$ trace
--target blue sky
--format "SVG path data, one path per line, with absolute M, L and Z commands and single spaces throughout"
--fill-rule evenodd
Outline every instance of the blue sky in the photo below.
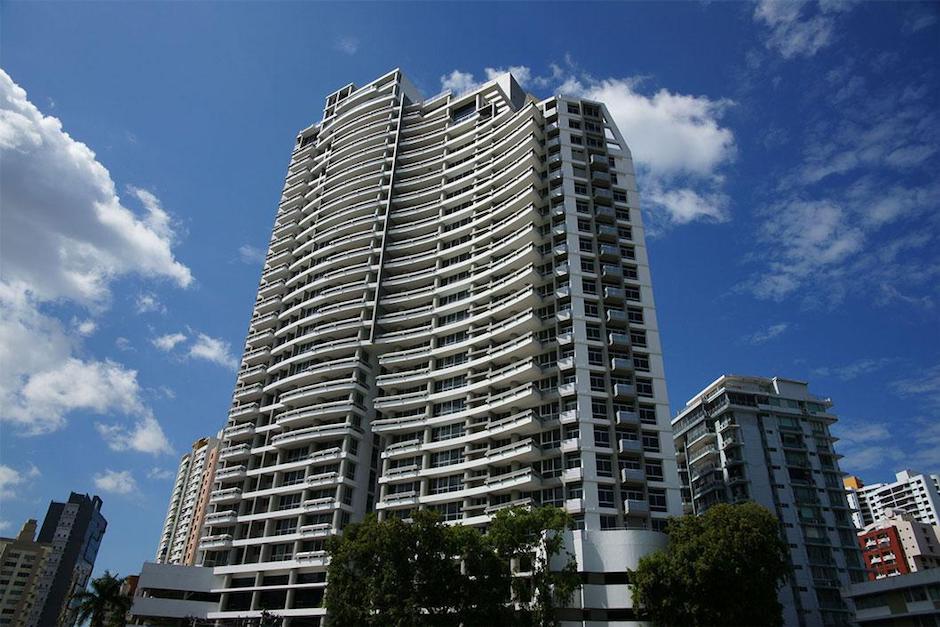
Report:
M 223 426 L 260 270 L 295 132 L 320 118 L 324 96 L 351 81 L 360 85 L 399 65 L 426 95 L 468 86 L 510 66 L 529 90 L 542 96 L 561 91 L 607 100 L 638 162 L 672 408 L 723 373 L 778 375 L 811 381 L 813 391 L 834 399 L 844 468 L 877 482 L 904 466 L 940 472 L 940 154 L 940 7 L 933 3 L 830 3 L 484 4 L 0 3 L 2 30 L 0 228 L 0 524 L 7 535 L 71 490 L 101 493 L 109 527 L 96 567 L 131 573 L 154 554 L 177 459 L 191 441 Z

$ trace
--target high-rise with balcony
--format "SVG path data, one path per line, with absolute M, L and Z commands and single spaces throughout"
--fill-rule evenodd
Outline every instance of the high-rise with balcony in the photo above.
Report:
M 857 477 L 847 477 L 845 483 L 850 506 L 855 510 L 853 517 L 857 528 L 862 529 L 880 521 L 890 512 L 903 512 L 912 516 L 914 520 L 927 525 L 940 525 L 940 477 L 915 472 L 911 470 L 903 470 L 895 474 L 895 481 L 887 483 L 878 483 L 866 485 Z
M 68 502 L 51 502 L 36 541 L 51 547 L 41 568 L 36 586 L 34 601 L 24 623 L 29 627 L 41 627 L 52 626 L 69 627 L 75 623 L 77 612 L 73 598 L 76 592 L 84 589 L 93 570 L 98 551 L 107 526 L 107 521 L 101 513 L 102 501 L 100 497 L 71 492 Z
M 219 439 L 215 437 L 204 437 L 194 442 L 190 451 L 182 455 L 174 482 L 155 561 L 161 563 L 184 565 L 195 564 L 205 514 L 208 507 L 209 496 L 214 482 L 215 469 L 218 461 Z
M 350 84 L 327 97 L 322 120 L 298 133 L 249 329 L 201 545 L 204 563 L 226 578 L 219 611 L 209 618 L 256 616 L 266 607 L 292 627 L 320 624 L 328 537 L 369 512 L 406 518 L 418 507 L 436 511 L 449 523 L 484 527 L 496 510 L 513 505 L 552 504 L 566 508 L 585 531 L 579 543 L 606 529 L 634 535 L 645 547 L 681 505 L 658 328 L 631 155 L 604 104 L 560 96 L 540 99 L 524 92 L 508 73 L 470 92 L 424 99 L 397 69 L 361 88 Z
M 698 515 L 717 503 L 752 501 L 764 505 L 779 518 L 783 536 L 789 547 L 793 574 L 779 593 L 786 627 L 825 625 L 849 625 L 852 608 L 845 603 L 839 591 L 866 578 L 845 492 L 830 427 L 837 419 L 830 411 L 832 401 L 809 394 L 807 383 L 786 379 L 728 375 L 722 376 L 691 399 L 672 422 L 684 502 L 688 510 Z

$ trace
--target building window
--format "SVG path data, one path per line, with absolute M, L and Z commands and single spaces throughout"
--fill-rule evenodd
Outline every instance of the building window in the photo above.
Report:
M 636 390 L 638 395 L 641 396 L 651 397 L 654 396 L 654 391 L 652 383 L 652 380 L 644 378 L 636 378 Z
M 644 452 L 651 452 L 656 453 L 660 452 L 660 448 L 659 435 L 654 432 L 650 432 L 642 431 L 642 444 Z
M 600 507 L 614 508 L 614 489 L 610 486 L 602 485 L 598 485 L 597 492 L 598 490 L 598 501 Z
M 586 334 L 588 340 L 601 341 L 601 330 L 599 325 L 591 324 L 586 324 Z
M 662 512 L 667 512 L 667 507 L 666 493 L 665 489 L 655 488 L 648 488 L 648 501 L 651 511 Z

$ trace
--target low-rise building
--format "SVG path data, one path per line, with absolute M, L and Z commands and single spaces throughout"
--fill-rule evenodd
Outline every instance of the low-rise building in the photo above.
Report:
M 171 626 L 190 626 L 196 624 L 212 624 L 204 621 L 210 612 L 218 611 L 220 591 L 224 578 L 214 574 L 212 568 L 195 566 L 163 564 L 146 562 L 138 578 L 128 625 Z
M 859 627 L 932 627 L 940 625 L 940 569 L 930 569 L 924 571 L 879 579 L 851 585 L 847 591 L 847 595 L 853 602 L 856 609 L 855 622 Z

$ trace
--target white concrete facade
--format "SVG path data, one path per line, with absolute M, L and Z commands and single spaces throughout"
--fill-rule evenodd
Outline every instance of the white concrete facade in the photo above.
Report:
M 569 607 L 559 610 L 558 617 L 562 627 L 635 627 L 648 624 L 633 607 L 632 592 L 628 583 L 629 572 L 637 568 L 640 559 L 652 552 L 664 549 L 667 543 L 667 536 L 660 532 L 637 530 L 577 530 L 566 532 L 564 550 L 551 562 L 554 569 L 563 567 L 569 554 L 575 557 L 582 586 L 576 592 Z
M 323 120 L 298 134 L 262 277 L 223 444 L 202 547 L 205 563 L 227 578 L 218 618 L 258 616 L 262 607 L 276 610 L 291 627 L 319 624 L 326 563 L 325 540 L 368 512 L 407 518 L 416 507 L 437 510 L 449 523 L 485 526 L 495 510 L 515 504 L 554 504 L 567 509 L 583 529 L 660 529 L 681 507 L 661 349 L 632 161 L 628 148 L 603 104 L 558 96 L 538 101 L 506 74 L 465 95 L 446 94 L 424 101 L 398 69 L 363 87 L 347 86 L 327 98 Z
M 807 383 L 779 378 L 724 375 L 691 399 L 672 422 L 686 510 L 700 514 L 716 503 L 754 501 L 766 507 L 780 519 L 790 551 L 790 560 L 795 572 L 780 592 L 786 626 L 847 625 L 852 612 L 839 595 L 841 588 L 866 578 L 846 497 L 830 427 L 837 419 L 830 411 L 832 401 L 809 394 Z
M 910 514 L 916 521 L 930 525 L 940 525 L 940 493 L 937 476 L 918 473 L 911 470 L 903 470 L 896 473 L 895 482 L 864 485 L 857 489 L 848 489 L 849 501 L 855 511 L 853 519 L 857 528 L 862 529 L 885 517 L 889 511 L 900 511 Z
M 212 569 L 194 566 L 150 563 L 144 563 L 137 585 L 130 614 L 129 625 L 148 625 L 181 624 L 180 619 L 206 619 L 210 612 L 215 611 L 218 607 L 218 589 L 222 584 L 222 577 L 214 574 Z

